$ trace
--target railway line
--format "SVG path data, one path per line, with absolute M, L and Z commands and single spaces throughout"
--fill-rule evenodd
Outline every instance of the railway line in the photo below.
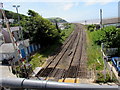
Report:
M 86 74 L 86 73 L 83 72 L 83 73 L 80 71 L 86 71 L 86 66 L 85 68 L 86 63 L 85 65 L 87 59 L 86 58 L 85 53 L 84 55 L 85 51 L 85 32 L 83 26 L 84 25 L 76 24 L 75 23 L 76 27 L 74 31 L 68 38 L 59 50 L 59 52 L 55 55 L 48 59 L 46 63 L 44 64 L 42 69 L 41 69 L 37 75 L 37 76 L 42 77 L 46 80 L 51 80 L 55 81 L 66 82 L 66 79 L 70 78 L 74 78 L 73 83 L 77 83 L 79 78 L 82 78 L 84 75 L 84 79 Z

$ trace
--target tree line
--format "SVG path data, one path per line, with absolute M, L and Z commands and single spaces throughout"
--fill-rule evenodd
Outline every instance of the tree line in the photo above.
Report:
M 28 17 L 24 17 L 21 21 L 21 25 L 23 28 L 24 37 L 25 39 L 29 38 L 31 42 L 31 43 L 35 43 L 39 44 L 37 43 L 41 44 L 42 47 L 48 46 L 60 41 L 61 37 L 61 35 L 60 28 L 59 30 L 57 24 L 55 25 L 52 24 L 49 20 L 44 18 L 41 16 L 36 12 L 32 10 L 28 10 Z

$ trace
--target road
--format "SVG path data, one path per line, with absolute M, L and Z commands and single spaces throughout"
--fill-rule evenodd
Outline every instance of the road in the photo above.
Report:
M 37 76 L 42 77 L 43 77 L 47 80 L 52 80 L 56 81 L 65 82 L 66 80 L 67 79 L 72 78 L 72 82 L 75 83 L 79 82 L 78 81 L 78 79 L 83 78 L 87 78 L 87 70 L 86 63 L 87 61 L 85 45 L 86 45 L 86 35 L 84 26 L 80 24 L 75 24 L 76 26 L 74 32 L 69 36 L 65 42 L 61 47 L 57 54 L 48 59 L 45 64 L 44 64 L 42 68 L 37 75 Z

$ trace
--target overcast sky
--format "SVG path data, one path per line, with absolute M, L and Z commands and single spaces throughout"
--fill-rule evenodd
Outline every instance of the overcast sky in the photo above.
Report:
M 4 5 L 4 9 L 5 9 L 16 12 L 15 8 L 12 7 L 12 5 L 20 5 L 19 12 L 20 13 L 27 15 L 27 11 L 30 9 L 35 11 L 39 13 L 41 15 L 46 18 L 53 17 L 59 17 L 63 18 L 68 21 L 71 22 L 84 20 L 93 19 L 99 19 L 99 10 L 102 9 L 103 11 L 103 18 L 107 18 L 116 17 L 118 16 L 118 0 L 73 0 L 75 1 L 71 0 L 31 0 L 27 1 L 23 0 L 0 0 L 1 3 L 2 1 Z M 10 1 L 12 2 L 7 2 Z

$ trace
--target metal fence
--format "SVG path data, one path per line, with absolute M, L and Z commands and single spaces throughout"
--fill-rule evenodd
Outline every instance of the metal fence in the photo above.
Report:
M 118 86 L 116 85 L 117 86 L 102 85 L 95 85 L 85 84 L 67 83 L 54 82 L 50 81 L 38 80 L 30 80 L 22 78 L 12 78 L 14 79 L 8 78 L 1 78 L 0 81 L 0 86 L 2 87 L 6 87 L 16 90 L 20 89 L 23 90 L 27 90 L 25 89 L 30 90 L 34 89 L 43 90 L 50 90 L 48 89 L 53 90 L 118 90 Z

